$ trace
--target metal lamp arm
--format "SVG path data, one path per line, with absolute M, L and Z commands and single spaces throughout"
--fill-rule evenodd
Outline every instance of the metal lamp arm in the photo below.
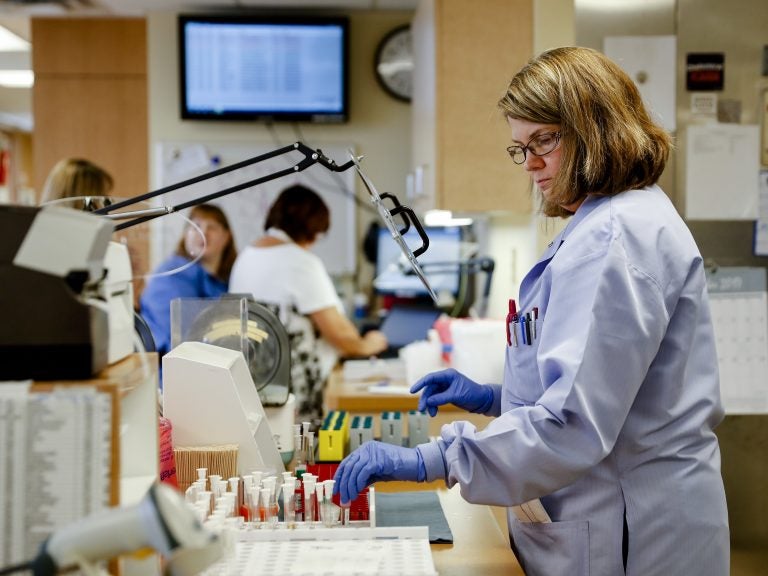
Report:
M 352 160 L 340 166 L 324 155 L 322 151 L 313 149 L 300 142 L 292 144 L 246 160 L 208 172 L 204 174 L 140 195 L 109 205 L 92 213 L 118 219 L 120 215 L 110 213 L 121 208 L 131 206 L 138 203 L 233 171 L 293 152 L 300 152 L 304 158 L 289 167 L 234 186 L 162 209 L 152 209 L 136 212 L 136 217 L 115 226 L 115 232 L 156 218 L 168 213 L 178 211 L 222 197 L 238 191 L 289 175 L 300 172 L 317 163 L 334 172 L 343 172 L 355 165 Z
M 300 142 L 296 142 L 288 146 L 282 147 L 258 156 L 196 176 L 192 178 L 103 207 L 90 213 L 114 220 L 124 220 L 120 224 L 114 225 L 113 231 L 119 231 L 143 223 L 176 211 L 188 208 L 255 186 L 293 174 L 298 173 L 318 163 L 333 172 L 342 172 L 354 166 L 371 196 L 371 200 L 413 269 L 427 289 L 432 298 L 437 302 L 437 297 L 424 275 L 415 257 L 427 251 L 429 240 L 415 213 L 409 207 L 401 205 L 392 194 L 379 195 L 371 181 L 365 176 L 360 167 L 361 157 L 355 157 L 350 150 L 350 161 L 340 165 L 324 155 L 320 149 L 313 149 Z M 299 152 L 303 158 L 291 166 L 230 187 L 171 206 L 165 206 L 127 212 L 115 212 L 115 211 L 198 183 L 230 172 L 293 152 Z M 407 245 L 392 219 L 393 215 L 400 216 L 405 224 L 404 232 L 413 224 L 422 240 L 422 246 L 414 252 Z M 382 197 L 390 200 L 395 206 L 391 211 L 382 205 Z

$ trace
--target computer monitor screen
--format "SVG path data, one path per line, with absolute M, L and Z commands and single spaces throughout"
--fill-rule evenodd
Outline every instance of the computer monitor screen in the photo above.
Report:
M 423 269 L 428 281 L 436 293 L 447 292 L 455 295 L 459 292 L 461 252 L 462 227 L 424 227 L 429 239 L 429 246 L 426 252 L 417 258 Z M 403 257 L 400 248 L 393 240 L 390 233 L 385 227 L 379 230 L 377 246 L 375 289 L 379 294 L 389 294 L 401 297 L 412 297 L 427 296 L 428 292 L 418 277 L 410 271 L 410 267 Z M 415 230 L 411 229 L 403 236 L 411 249 L 414 250 L 421 246 L 421 240 Z
M 185 16 L 179 16 L 179 38 L 181 118 L 188 119 L 336 122 L 345 122 L 348 115 L 348 19 L 341 17 L 295 18 L 244 16 Z

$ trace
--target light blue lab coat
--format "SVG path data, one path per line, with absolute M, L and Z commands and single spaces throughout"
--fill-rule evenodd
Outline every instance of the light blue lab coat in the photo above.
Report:
M 702 259 L 689 231 L 662 190 L 656 186 L 611 197 L 589 197 L 522 282 L 518 310 L 526 312 L 538 307 L 537 337 L 531 343 L 508 346 L 503 386 L 495 386 L 495 403 L 489 414 L 497 416 L 482 432 L 465 421 L 444 426 L 438 441 L 419 446 L 429 479 L 445 478 L 449 485 L 459 483 L 463 497 L 470 502 L 509 506 L 540 498 L 553 523 L 522 523 L 508 512 L 512 543 L 527 576 L 588 575 L 614 576 L 624 573 L 622 546 L 625 513 L 628 536 L 627 575 L 672 575 L 725 576 L 729 570 L 729 533 L 718 442 L 712 430 L 722 419 L 717 360 Z

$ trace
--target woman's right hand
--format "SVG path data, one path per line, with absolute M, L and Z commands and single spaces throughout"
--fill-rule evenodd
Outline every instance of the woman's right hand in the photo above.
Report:
M 491 407 L 494 400 L 494 394 L 491 386 L 477 384 L 453 368 L 429 374 L 418 381 L 410 388 L 411 393 L 421 392 L 418 407 L 419 412 L 427 412 L 434 417 L 437 413 L 439 406 L 450 403 L 470 412 L 479 413 L 486 413 Z

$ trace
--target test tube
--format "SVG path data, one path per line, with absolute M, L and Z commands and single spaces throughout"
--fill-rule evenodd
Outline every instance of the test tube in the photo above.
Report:
M 298 477 L 292 477 L 292 481 L 294 486 L 294 498 L 295 518 L 296 522 L 302 522 L 306 511 L 305 508 L 303 487 L 305 472 Z
M 294 437 L 294 468 L 298 467 L 303 460 L 302 447 L 302 443 L 301 426 L 302 425 L 298 424 L 293 425 Z
M 324 521 L 324 512 L 325 512 L 323 504 L 324 498 L 324 483 L 317 483 L 315 487 L 316 497 L 316 501 L 315 505 L 317 512 L 317 516 L 319 521 Z
M 255 487 L 251 487 L 247 492 L 246 503 L 249 509 L 249 516 L 250 520 L 254 525 L 258 525 L 260 523 L 259 504 L 259 489 Z
M 326 527 L 332 527 L 336 522 L 336 518 L 334 518 L 334 508 L 336 508 L 332 501 L 332 495 L 335 482 L 334 480 L 326 480 L 323 484 L 324 491 L 323 506 L 323 522 Z
M 209 475 L 210 486 L 210 490 L 213 494 L 215 499 L 216 498 L 220 497 L 223 492 L 222 481 L 222 477 L 219 475 Z
M 193 483 L 185 491 L 185 501 L 192 503 L 196 502 L 199 491 L 199 489 L 197 485 Z
M 268 525 L 271 527 L 275 527 L 278 521 L 279 508 L 276 497 L 276 483 L 277 477 L 271 476 L 263 480 L 263 483 L 269 491 L 269 498 L 268 502 L 269 510 L 269 518 Z
M 217 499 L 214 511 L 215 514 L 218 510 L 223 513 L 225 517 L 229 517 L 233 516 L 234 510 L 234 499 L 231 493 L 227 492 Z
M 282 485 L 283 501 L 283 513 L 284 521 L 287 527 L 291 528 L 295 526 L 295 517 L 294 494 L 294 486 L 293 482 L 287 482 Z
M 310 527 L 315 518 L 314 509 L 315 511 L 314 500 L 315 483 L 313 479 L 309 478 L 303 477 L 304 507 L 304 520 Z
M 302 470 L 306 470 L 306 464 L 310 459 L 310 454 L 309 439 L 311 422 L 306 421 L 302 423 L 302 453 L 304 465 L 300 467 Z M 300 469 L 297 465 L 297 471 Z
M 270 489 L 268 488 L 262 488 L 259 492 L 260 496 L 259 503 L 259 519 L 263 524 L 267 525 L 271 523 Z
M 207 514 L 211 513 L 213 509 L 213 496 L 212 492 L 208 491 L 199 491 L 197 497 L 197 502 L 202 502 L 207 508 Z
M 310 431 L 307 437 L 307 454 L 306 458 L 309 465 L 315 465 L 314 448 L 314 432 Z

